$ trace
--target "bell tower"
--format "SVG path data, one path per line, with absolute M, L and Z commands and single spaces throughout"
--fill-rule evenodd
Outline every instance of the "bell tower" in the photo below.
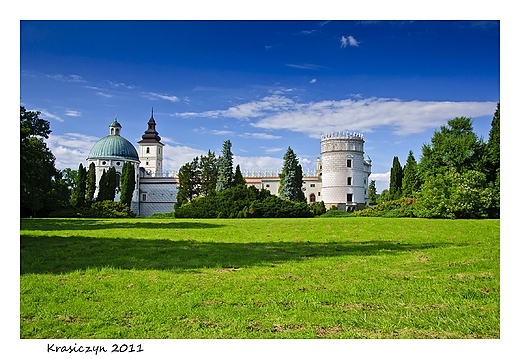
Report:
M 161 177 L 162 175 L 163 150 L 164 144 L 161 143 L 161 138 L 156 130 L 156 122 L 154 121 L 153 107 L 151 117 L 148 122 L 148 128 L 142 137 L 142 140 L 138 142 L 139 147 L 138 152 L 141 165 L 140 167 L 144 168 L 148 176 Z

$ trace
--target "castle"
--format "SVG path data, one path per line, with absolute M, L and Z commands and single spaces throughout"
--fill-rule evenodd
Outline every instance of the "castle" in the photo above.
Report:
M 120 176 L 124 163 L 129 162 L 134 165 L 136 176 L 136 185 L 131 204 L 131 210 L 139 217 L 146 217 L 158 213 L 168 213 L 173 211 L 179 183 L 176 171 L 164 171 L 162 165 L 164 153 L 164 146 L 156 129 L 156 123 L 153 114 L 147 124 L 147 128 L 138 144 L 137 149 L 121 135 L 122 127 L 116 119 L 109 126 L 109 134 L 94 144 L 90 151 L 87 159 L 88 165 L 94 162 L 96 170 L 97 189 L 103 171 L 115 166 L 117 186 L 119 188 Z M 371 173 L 371 159 L 364 154 L 364 136 L 358 133 L 338 132 L 321 136 L 321 157 L 317 159 L 315 168 L 304 173 L 302 189 L 309 204 L 322 201 L 329 210 L 334 205 L 339 209 L 349 211 L 362 208 L 368 204 L 368 179 Z M 272 194 L 277 195 L 280 184 L 279 172 L 269 171 L 254 171 L 244 170 L 243 175 L 247 185 L 269 190 Z M 115 200 L 119 200 L 119 192 L 117 188 Z

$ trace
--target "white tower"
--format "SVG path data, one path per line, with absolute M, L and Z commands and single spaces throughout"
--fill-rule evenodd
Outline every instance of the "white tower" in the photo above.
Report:
M 344 132 L 342 133 L 334 133 L 323 135 L 321 139 L 322 175 L 322 199 L 329 210 L 334 204 L 338 209 L 347 210 L 360 209 L 368 204 L 368 178 L 371 173 L 371 160 L 365 160 L 364 153 L 364 139 L 362 134 Z
M 142 137 L 142 140 L 138 142 L 139 148 L 138 147 L 139 158 L 141 162 L 141 166 L 146 172 L 146 176 L 161 177 L 162 175 L 163 150 L 164 144 L 160 143 L 161 138 L 155 128 L 156 124 L 153 115 L 153 108 L 150 120 L 148 122 L 148 128 Z

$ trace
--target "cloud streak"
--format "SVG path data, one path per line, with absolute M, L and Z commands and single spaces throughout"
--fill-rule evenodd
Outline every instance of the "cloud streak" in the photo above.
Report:
M 346 36 L 348 37 L 342 36 L 340 40 L 341 46 L 341 48 L 346 48 L 347 46 L 351 46 L 358 47 L 359 45 L 358 41 L 352 36 Z

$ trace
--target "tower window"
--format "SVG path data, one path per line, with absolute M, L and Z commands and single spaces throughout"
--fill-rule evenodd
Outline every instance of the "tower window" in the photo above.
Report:
M 352 202 L 353 196 L 352 194 L 347 194 L 347 202 Z
M 148 146 L 146 149 L 146 153 L 150 153 L 150 149 Z
M 352 185 L 352 177 L 348 177 L 347 180 L 347 185 Z
M 347 167 L 350 167 L 348 168 L 352 167 L 352 160 L 351 159 L 347 159 Z

